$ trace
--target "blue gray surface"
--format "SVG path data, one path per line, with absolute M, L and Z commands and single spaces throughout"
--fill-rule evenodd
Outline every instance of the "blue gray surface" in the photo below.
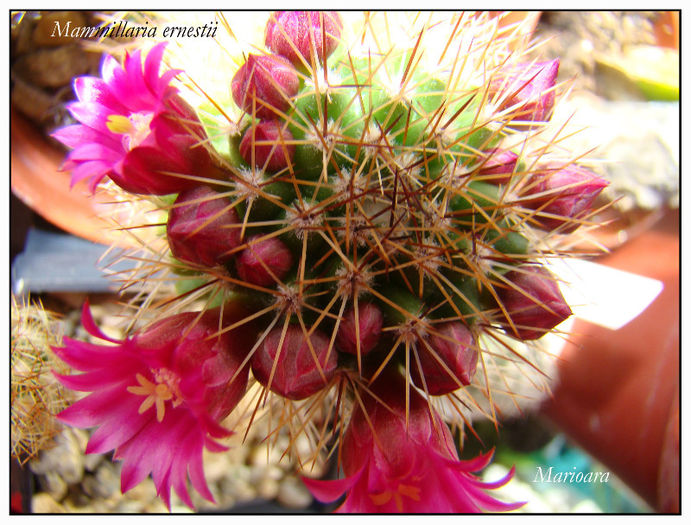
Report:
M 117 286 L 109 280 L 102 268 L 105 264 L 101 259 L 107 249 L 105 245 L 96 244 L 74 236 L 31 229 L 28 233 L 23 252 L 18 255 L 12 263 L 11 272 L 12 292 L 17 295 L 32 293 L 57 292 L 105 292 L 114 291 Z M 125 270 L 134 264 L 125 260 L 108 266 L 110 270 Z

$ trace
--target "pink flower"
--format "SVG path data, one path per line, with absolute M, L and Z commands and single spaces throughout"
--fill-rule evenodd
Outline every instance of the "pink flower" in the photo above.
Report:
M 268 120 L 249 127 L 246 131 L 239 145 L 239 151 L 244 160 L 250 165 L 253 161 L 255 166 L 272 172 L 276 172 L 288 167 L 294 156 L 295 146 L 292 135 L 285 125 L 281 125 L 277 120 Z
M 609 183 L 589 170 L 575 165 L 562 166 L 554 163 L 541 167 L 539 172 L 532 176 L 526 185 L 520 201 L 521 205 L 537 211 L 531 218 L 546 230 L 557 230 L 561 233 L 570 233 L 577 229 L 580 225 L 579 219 L 585 218 L 589 212 L 596 198 Z
M 231 82 L 231 90 L 233 99 L 237 105 L 247 113 L 261 119 L 272 119 L 276 118 L 290 107 L 290 99 L 297 94 L 299 87 L 299 80 L 296 70 L 289 61 L 278 55 L 257 55 L 249 54 L 246 62 L 237 72 Z
M 101 78 L 82 76 L 74 80 L 74 89 L 79 101 L 68 105 L 69 112 L 81 123 L 59 129 L 52 136 L 73 150 L 67 156 L 63 169 L 72 171 L 72 185 L 83 179 L 88 179 L 92 191 L 106 175 L 128 192 L 144 194 L 163 194 L 176 193 L 197 183 L 183 177 L 187 175 L 203 176 L 212 166 L 210 154 L 201 143 L 206 139 L 206 134 L 193 109 L 181 99 L 169 82 L 180 71 L 170 69 L 158 76 L 165 43 L 153 47 L 142 64 L 140 49 L 126 56 L 122 68 L 112 56 L 105 56 L 101 69 Z
M 285 57 L 297 67 L 303 65 L 303 60 L 310 66 L 313 62 L 311 58 L 315 52 L 319 63 L 323 63 L 326 58 L 331 55 L 337 46 L 342 27 L 342 22 L 338 13 L 331 11 L 314 12 L 310 11 L 286 11 L 273 13 L 268 21 L 265 34 L 265 45 L 274 52 Z
M 239 368 L 251 343 L 251 334 L 245 331 L 219 333 L 222 322 L 232 322 L 241 315 L 226 304 L 223 319 L 219 319 L 219 309 L 208 311 L 202 315 L 197 312 L 182 313 L 157 322 L 131 337 L 119 342 L 106 336 L 95 326 L 86 303 L 81 320 L 89 333 L 115 345 L 102 346 L 64 338 L 65 347 L 53 348 L 57 355 L 71 367 L 84 373 L 76 375 L 54 375 L 67 388 L 91 393 L 60 413 L 58 418 L 65 423 L 81 428 L 98 427 L 87 444 L 86 453 L 103 453 L 115 449 L 114 458 L 123 460 L 121 491 L 126 492 L 151 473 L 159 495 L 169 508 L 171 486 L 187 506 L 193 507 L 187 488 L 188 474 L 192 485 L 204 498 L 213 501 L 203 474 L 202 450 L 220 451 L 226 448 L 215 440 L 232 434 L 218 423 L 232 411 L 244 394 L 248 378 L 248 367 Z
M 172 253 L 176 258 L 204 266 L 212 267 L 223 263 L 232 258 L 231 250 L 240 244 L 240 232 L 238 216 L 230 201 L 207 186 L 200 186 L 180 193 L 170 211 L 167 226 L 167 237 Z
M 410 388 L 410 403 L 407 429 L 406 425 L 404 380 L 399 374 L 388 372 L 375 381 L 373 396 L 362 393 L 364 409 L 357 404 L 342 443 L 342 462 L 345 478 L 332 481 L 324 481 L 302 478 L 309 489 L 319 501 L 334 501 L 345 493 L 347 498 L 337 512 L 366 513 L 463 513 L 512 510 L 522 505 L 504 503 L 487 494 L 486 490 L 502 486 L 513 476 L 513 469 L 505 478 L 493 483 L 484 483 L 470 473 L 483 469 L 491 460 L 491 453 L 466 461 L 460 461 L 450 432 L 439 416 L 415 389 Z
M 247 239 L 247 247 L 239 255 L 236 260 L 236 268 L 238 276 L 245 281 L 251 283 L 262 286 L 275 285 L 285 277 L 293 264 L 293 257 L 287 246 L 280 240 L 274 237 L 263 238 L 262 233 Z
M 505 328 L 508 334 L 522 340 L 530 340 L 537 339 L 568 318 L 572 313 L 560 291 L 555 277 L 544 267 L 537 265 L 522 265 L 505 274 L 504 278 L 514 285 L 503 288 L 497 288 L 499 299 L 513 325 L 509 323 L 507 317 Z
M 420 369 L 414 360 L 411 369 L 412 379 L 419 388 L 424 389 L 421 374 L 424 378 L 427 391 L 430 395 L 443 395 L 457 390 L 463 385 L 469 385 L 475 373 L 478 359 L 478 350 L 472 334 L 468 328 L 460 321 L 449 321 L 436 326 L 426 340 L 419 341 L 417 347 Z
M 519 64 L 496 76 L 490 82 L 490 94 L 500 94 L 500 110 L 511 108 L 515 113 L 514 119 L 520 121 L 546 122 L 551 118 L 555 97 L 554 87 L 556 83 L 559 66 L 559 58 L 551 61 L 528 64 Z

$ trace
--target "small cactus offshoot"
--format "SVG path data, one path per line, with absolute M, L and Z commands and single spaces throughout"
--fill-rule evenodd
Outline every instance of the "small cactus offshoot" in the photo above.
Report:
M 519 27 L 501 30 L 487 13 L 455 13 L 438 22 L 432 14 L 411 16 L 410 40 L 386 44 L 386 14 L 367 15 L 361 27 L 350 27 L 351 16 L 330 12 L 280 12 L 270 16 L 264 32 L 264 52 L 256 46 L 237 63 L 217 64 L 225 72 L 226 103 L 208 97 L 201 119 L 186 107 L 170 81 L 175 73 L 159 72 L 164 43 L 153 48 L 144 59 L 138 50 L 119 67 L 111 57 L 104 62 L 103 80 L 88 80 L 101 91 L 79 89 L 80 101 L 71 110 L 82 123 L 55 136 L 74 149 L 67 158 L 75 180 L 90 177 L 93 186 L 106 176 L 126 191 L 141 195 L 174 193 L 178 196 L 150 200 L 169 213 L 166 229 L 169 249 L 142 256 L 131 281 L 178 281 L 179 295 L 159 300 L 141 293 L 132 301 L 139 311 L 166 319 L 189 315 L 189 331 L 177 327 L 158 344 L 183 345 L 202 319 L 214 318 L 204 325 L 234 359 L 206 361 L 189 357 L 184 367 L 171 367 L 128 340 L 119 344 L 144 354 L 137 384 L 125 385 L 129 393 L 168 384 L 156 399 L 156 411 L 144 410 L 150 426 L 155 411 L 164 430 L 168 414 L 187 413 L 199 417 L 204 400 L 182 388 L 192 380 L 217 388 L 221 380 L 245 387 L 247 371 L 264 388 L 250 421 L 269 398 L 282 402 L 282 420 L 295 434 L 307 433 L 317 455 L 337 455 L 350 484 L 345 510 L 431 512 L 438 510 L 420 480 L 431 474 L 405 454 L 420 454 L 446 465 L 447 484 L 461 491 L 445 503 L 449 510 L 510 509 L 479 490 L 489 489 L 470 474 L 490 460 L 483 457 L 460 468 L 449 429 L 440 427 L 439 400 L 444 398 L 462 417 L 462 407 L 476 404 L 468 388 L 483 383 L 481 394 L 492 403 L 492 353 L 481 343 L 489 338 L 532 341 L 551 331 L 571 313 L 560 292 L 557 278 L 542 267 L 547 258 L 567 256 L 562 237 L 593 226 L 595 199 L 607 183 L 591 171 L 557 155 L 556 137 L 545 133 L 562 86 L 556 83 L 559 61 L 537 62 L 526 57 L 526 40 Z M 186 476 L 206 496 L 197 467 L 188 473 L 173 461 L 128 474 L 128 486 L 151 471 L 163 495 L 172 488 L 186 497 Z M 118 455 L 147 454 L 133 430 L 118 443 L 108 442 Z M 110 422 L 128 412 L 123 407 L 92 405 L 82 408 L 104 412 L 91 419 Z M 220 432 L 213 426 L 195 442 L 213 450 Z M 332 487 L 310 483 L 318 497 L 341 494 L 347 484 Z M 97 108 L 88 97 L 110 93 Z M 76 421 L 82 409 L 78 401 L 68 413 Z M 207 94 L 206 87 L 192 79 L 196 93 Z M 366 433 L 369 446 L 352 438 Z M 360 481 L 370 473 L 382 483 Z M 511 391 L 510 381 L 504 378 L 500 389 Z M 345 436 L 343 450 L 332 448 Z
M 74 396 L 55 380 L 51 370 L 66 372 L 69 368 L 56 358 L 50 347 L 62 344 L 61 329 L 55 315 L 43 309 L 40 303 L 19 300 L 13 296 L 11 308 L 11 336 L 10 349 L 11 379 L 11 454 L 22 464 L 36 457 L 40 451 L 52 447 L 52 438 L 60 432 L 61 424 L 54 418 L 58 413 L 69 405 Z

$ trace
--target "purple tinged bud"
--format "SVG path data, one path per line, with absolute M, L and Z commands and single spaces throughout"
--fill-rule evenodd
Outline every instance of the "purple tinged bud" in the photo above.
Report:
M 333 52 L 336 48 L 341 34 L 342 24 L 340 16 L 334 11 L 286 11 L 273 13 L 268 21 L 265 33 L 265 45 L 274 52 L 288 59 L 297 67 L 302 67 L 303 61 L 309 65 L 314 62 L 323 63 Z M 312 61 L 312 55 L 316 51 L 317 61 Z M 324 34 L 327 38 L 324 43 Z
M 505 327 L 507 334 L 522 340 L 530 340 L 537 339 L 565 320 L 572 314 L 571 310 L 564 300 L 554 276 L 548 270 L 541 266 L 529 265 L 521 265 L 516 269 L 509 272 L 504 277 L 516 287 L 507 285 L 506 288 L 497 288 L 500 301 L 506 311 L 514 326 L 509 323 L 507 318 Z
M 254 242 L 263 235 L 259 234 L 248 239 L 246 248 L 241 252 L 236 261 L 236 268 L 238 276 L 245 281 L 251 283 L 262 286 L 274 285 L 286 275 L 292 266 L 293 262 L 292 254 L 283 242 L 276 238 L 267 238 Z
M 333 348 L 329 351 L 329 338 L 315 329 L 308 338 L 299 325 L 289 325 L 281 342 L 283 328 L 279 327 L 273 329 L 266 337 L 251 359 L 251 364 L 254 376 L 263 385 L 268 387 L 271 391 L 289 399 L 296 400 L 304 399 L 324 388 L 334 375 L 337 365 L 337 353 Z M 273 377 L 270 376 L 273 368 Z
M 486 153 L 489 157 L 480 168 L 477 173 L 480 175 L 493 175 L 486 181 L 498 184 L 508 184 L 515 169 L 518 159 L 518 155 L 509 150 L 494 150 Z
M 254 166 L 273 172 L 279 171 L 286 168 L 292 160 L 295 152 L 295 146 L 292 142 L 293 138 L 292 134 L 276 120 L 267 120 L 259 123 L 247 129 L 239 145 L 240 154 L 248 164 L 252 164 L 252 158 L 254 154 Z
M 358 353 L 358 338 L 360 345 L 359 350 L 361 355 L 366 355 L 375 347 L 379 340 L 381 333 L 383 322 L 383 316 L 379 307 L 372 303 L 359 303 L 357 311 L 357 323 L 355 309 L 352 308 L 345 312 L 343 319 L 339 325 L 336 341 L 340 350 L 355 355 Z
M 490 83 L 490 94 L 500 94 L 501 105 L 498 109 L 516 108 L 515 120 L 522 121 L 547 122 L 551 117 L 555 99 L 554 87 L 556 83 L 559 67 L 559 58 L 551 61 L 531 64 L 519 64 L 493 78 Z
M 524 206 L 533 210 L 537 210 L 533 218 L 541 227 L 547 230 L 554 230 L 559 229 L 559 233 L 571 233 L 580 226 L 578 219 L 583 219 L 589 212 L 595 199 L 609 183 L 589 170 L 575 165 L 571 165 L 564 167 L 554 164 L 550 164 L 540 169 L 530 180 L 526 185 L 520 202 Z
M 427 342 L 420 341 L 417 346 L 420 368 L 412 357 L 411 373 L 413 381 L 420 388 L 424 388 L 420 372 L 421 368 L 429 395 L 442 395 L 455 391 L 463 385 L 469 385 L 475 373 L 478 359 L 478 351 L 473 337 L 469 329 L 461 321 L 450 321 L 435 327 Z M 449 371 L 441 365 L 440 361 L 444 363 Z M 428 348 L 427 343 L 434 353 Z
M 289 61 L 279 55 L 255 55 L 249 54 L 246 62 L 237 72 L 231 82 L 231 90 L 233 98 L 237 105 L 249 114 L 255 111 L 254 116 L 267 119 L 276 118 L 279 112 L 285 112 L 290 106 L 290 99 L 298 93 L 299 81 L 296 70 Z
M 179 194 L 169 214 L 167 226 L 167 237 L 173 256 L 181 260 L 204 266 L 214 266 L 224 263 L 233 256 L 228 253 L 240 244 L 240 231 L 237 213 L 231 206 L 231 202 L 207 186 L 199 186 Z

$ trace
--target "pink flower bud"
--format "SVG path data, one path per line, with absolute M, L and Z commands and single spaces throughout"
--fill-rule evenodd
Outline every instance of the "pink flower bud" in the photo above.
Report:
M 260 118 L 271 119 L 277 117 L 278 113 L 286 111 L 290 106 L 290 98 L 296 96 L 299 86 L 299 80 L 295 68 L 283 57 L 276 55 L 255 55 L 249 54 L 246 62 L 237 72 L 231 82 L 231 89 L 233 98 L 237 105 L 248 113 Z
M 511 108 L 516 111 L 514 120 L 521 121 L 545 122 L 550 120 L 554 104 L 555 98 L 554 88 L 559 68 L 559 59 L 531 64 L 520 64 L 494 77 L 490 83 L 490 95 L 500 94 L 500 110 Z
M 314 52 L 320 64 L 334 52 L 341 34 L 342 22 L 338 13 L 331 11 L 312 12 L 308 11 L 287 11 L 273 13 L 268 21 L 265 34 L 265 45 L 274 52 L 288 59 L 298 68 L 303 60 L 310 65 L 314 62 L 311 58 Z
M 537 339 L 568 318 L 572 312 L 562 296 L 554 276 L 542 266 L 523 265 L 507 273 L 504 278 L 515 285 L 497 289 L 500 301 L 514 325 L 513 328 L 506 318 L 505 328 L 508 334 L 522 340 L 528 340 Z
M 273 329 L 266 337 L 263 343 L 254 354 L 251 361 L 253 373 L 259 382 L 281 396 L 294 400 L 304 399 L 322 389 L 333 377 L 337 364 L 337 352 L 332 348 L 329 352 L 329 340 L 322 332 L 314 331 L 308 339 L 299 325 L 290 325 L 286 331 L 282 343 L 283 328 L 279 327 Z M 269 384 L 272 368 L 274 373 Z
M 559 229 L 560 233 L 569 233 L 577 229 L 580 225 L 578 221 L 587 215 L 594 201 L 599 194 L 609 183 L 589 170 L 573 165 L 564 167 L 554 164 L 549 164 L 532 177 L 526 186 L 521 201 L 521 205 L 537 211 L 533 218 L 542 227 L 547 230 Z
M 296 145 L 292 143 L 293 137 L 289 130 L 283 126 L 276 120 L 269 120 L 250 127 L 246 131 L 239 145 L 240 154 L 247 163 L 251 164 L 254 157 L 254 166 L 274 172 L 284 169 L 292 162 Z
M 336 341 L 340 350 L 355 355 L 358 353 L 358 339 L 360 345 L 359 350 L 361 355 L 365 355 L 371 351 L 376 345 L 380 337 L 383 321 L 383 316 L 381 311 L 374 303 L 359 303 L 357 311 L 357 323 L 356 320 L 356 311 L 352 308 L 345 313 L 344 317 L 339 326 Z
M 429 395 L 442 395 L 455 391 L 463 385 L 469 385 L 475 373 L 478 359 L 478 353 L 474 339 L 469 329 L 462 323 L 458 321 L 450 321 L 435 327 L 426 344 L 421 340 L 417 346 L 417 350 L 420 361 L 420 369 L 415 361 L 411 359 L 412 363 L 411 374 L 414 382 L 419 388 L 423 388 L 423 383 L 419 373 L 421 368 Z M 451 373 L 442 366 L 440 361 L 444 363 Z
M 486 181 L 498 184 L 508 184 L 515 169 L 518 159 L 518 155 L 509 150 L 494 150 L 485 153 L 488 157 L 481 166 L 478 171 L 478 175 L 493 175 Z
M 257 235 L 248 239 L 246 248 L 241 252 L 236 261 L 236 269 L 239 277 L 247 282 L 262 286 L 274 285 L 286 275 L 292 266 L 293 262 L 292 254 L 283 242 L 276 238 L 267 238 L 257 241 L 263 235 Z
M 179 259 L 203 266 L 214 266 L 224 263 L 233 256 L 227 253 L 240 244 L 240 228 L 237 214 L 229 201 L 207 186 L 200 186 L 179 194 L 172 209 L 170 210 L 167 227 L 167 235 L 172 255 Z

